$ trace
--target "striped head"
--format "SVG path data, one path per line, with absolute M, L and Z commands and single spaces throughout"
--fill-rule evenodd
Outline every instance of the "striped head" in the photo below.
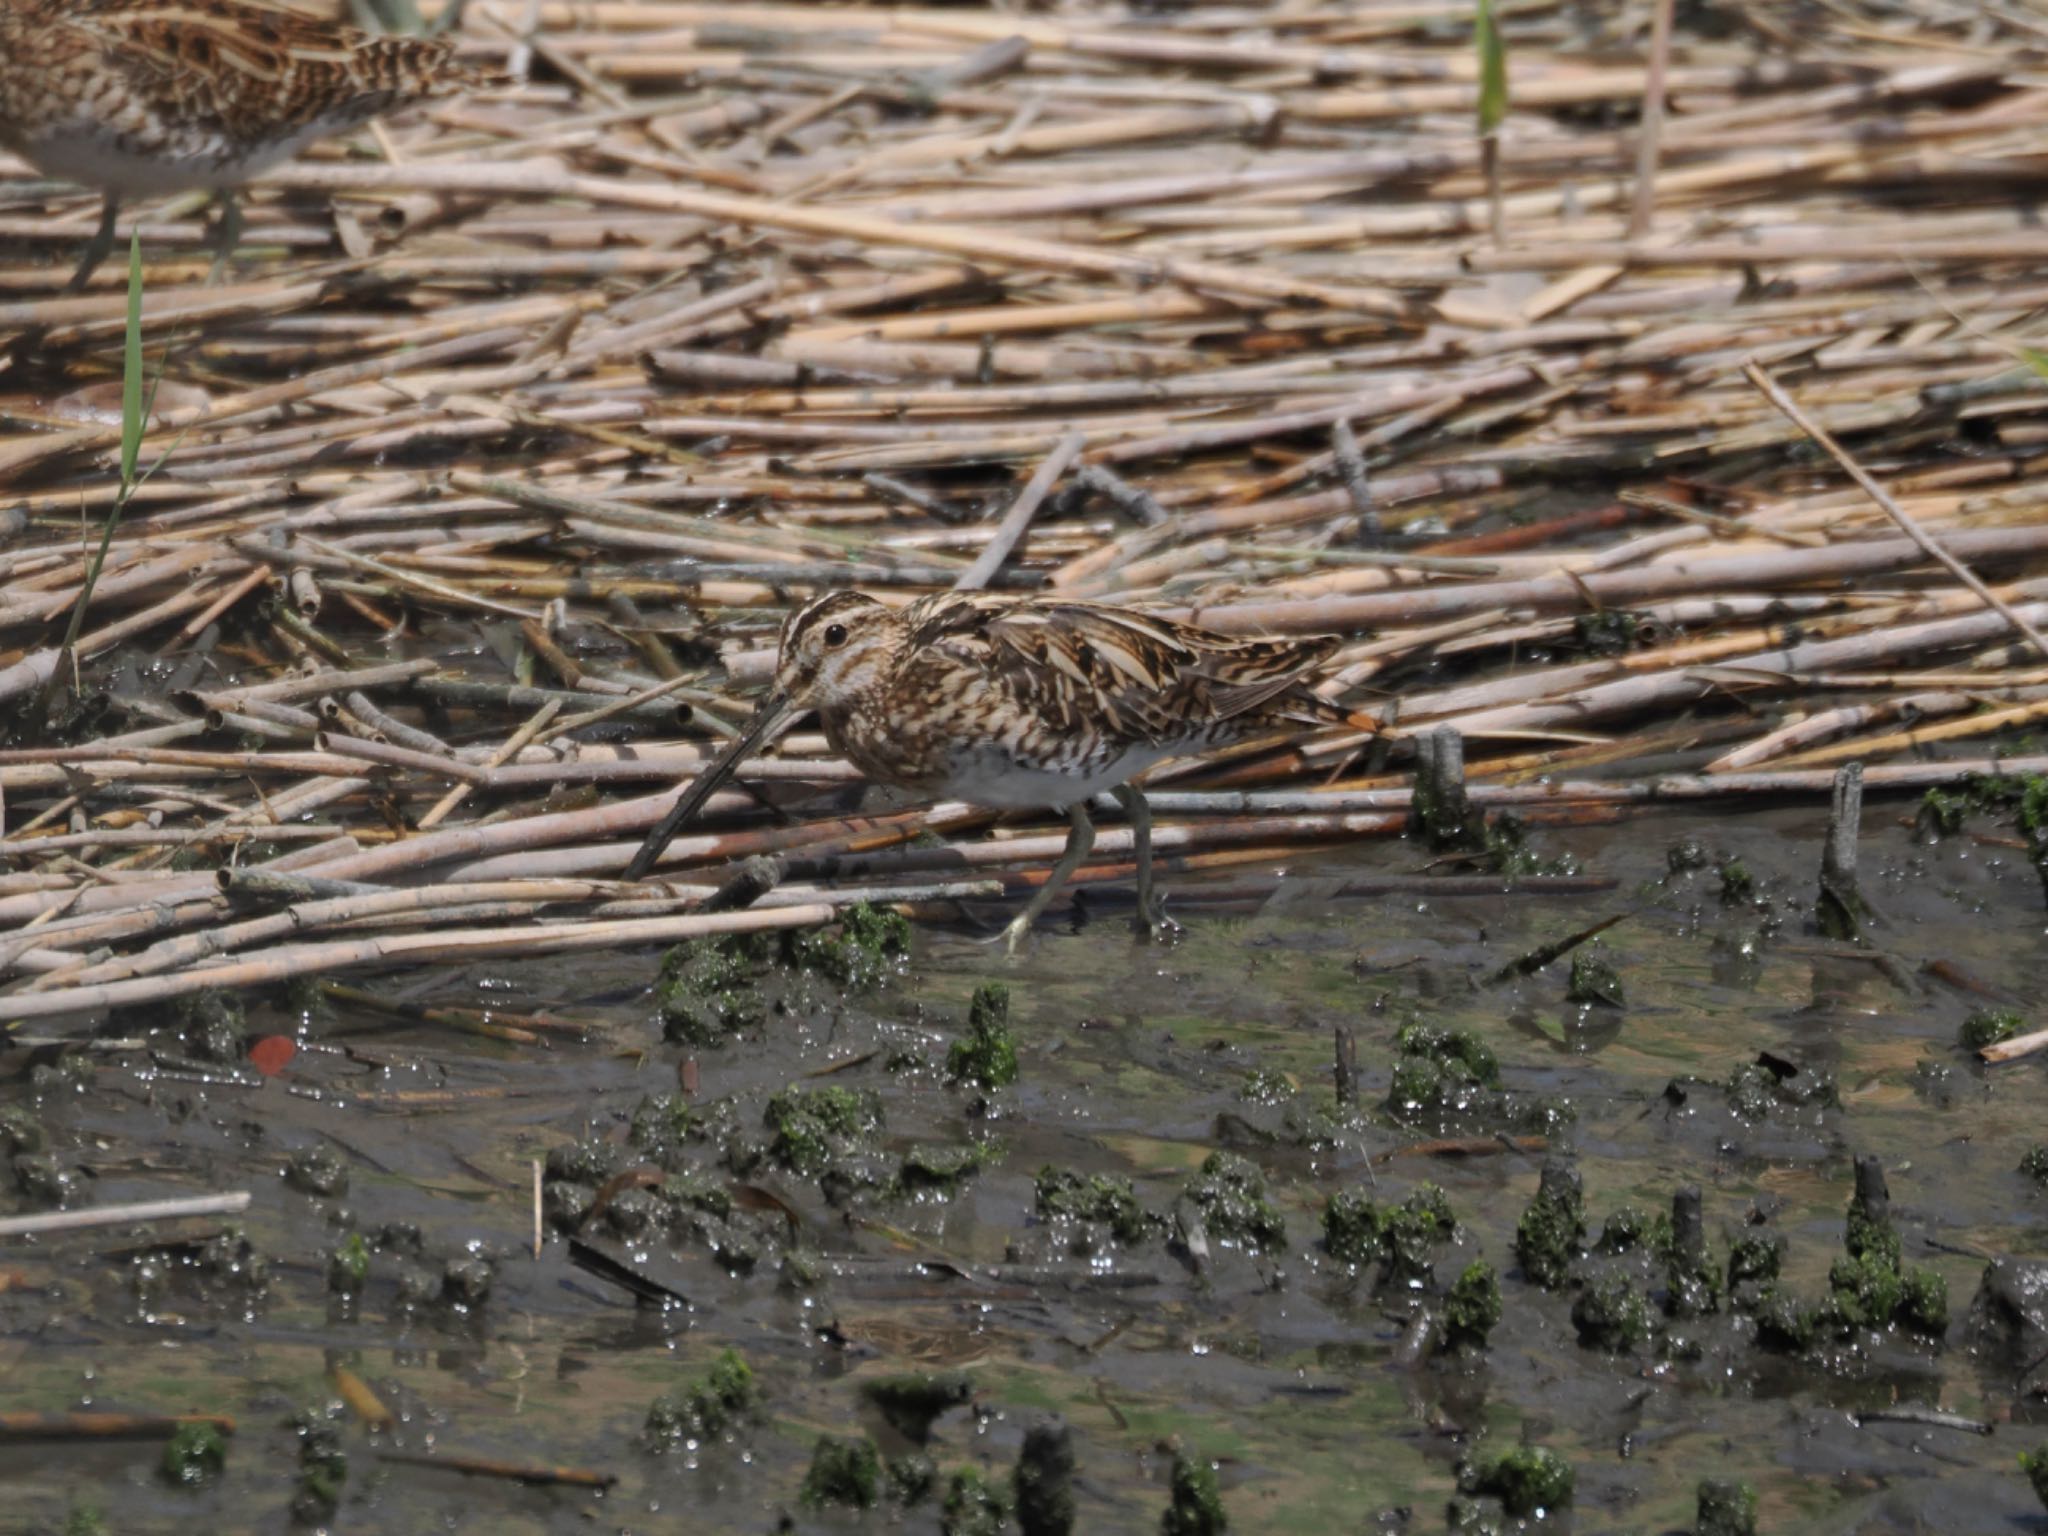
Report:
M 841 590 L 821 595 L 791 615 L 782 628 L 773 693 L 796 709 L 815 709 L 827 717 L 842 716 L 864 698 L 883 686 L 908 639 L 906 624 L 896 612 L 874 599 L 856 592 Z

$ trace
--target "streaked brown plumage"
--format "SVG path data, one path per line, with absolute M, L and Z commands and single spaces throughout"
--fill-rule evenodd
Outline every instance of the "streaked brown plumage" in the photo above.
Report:
M 1085 802 L 1104 790 L 1117 796 L 1131 819 L 1139 874 L 1140 926 L 1152 932 L 1168 926 L 1153 897 L 1148 809 L 1128 780 L 1158 762 L 1289 727 L 1370 723 L 1336 708 L 1311 691 L 1308 681 L 1340 642 L 1334 637 L 1285 639 L 1234 638 L 1126 608 L 1082 602 L 949 593 L 923 599 L 899 612 L 857 592 L 833 592 L 810 602 L 783 625 L 774 686 L 747 728 L 695 782 L 634 856 L 627 878 L 644 877 L 674 834 L 744 757 L 805 709 L 816 709 L 829 742 L 871 778 L 894 786 L 996 807 L 1065 807 L 1072 829 L 1060 862 L 1007 934 L 1012 948 L 1085 857 L 1094 837 Z
M 123 197 L 203 187 L 223 198 L 222 238 L 230 243 L 237 229 L 231 189 L 314 141 L 415 101 L 488 83 L 485 77 L 457 63 L 448 40 L 371 35 L 250 0 L 0 0 L 0 143 L 46 174 L 81 182 L 104 192 L 103 221 L 70 285 L 79 289 L 112 246 L 115 214 Z

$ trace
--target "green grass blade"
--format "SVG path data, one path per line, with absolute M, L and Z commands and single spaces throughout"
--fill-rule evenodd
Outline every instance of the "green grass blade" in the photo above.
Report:
M 134 487 L 145 422 L 141 319 L 143 294 L 143 269 L 138 235 L 131 234 L 124 356 L 120 466 L 123 489 L 130 490 Z
M 1478 133 L 1481 138 L 1493 135 L 1504 120 L 1508 106 L 1508 93 L 1505 52 L 1491 0 L 1478 0 L 1475 36 L 1479 59 Z
M 136 486 L 136 468 L 149 409 L 145 403 L 141 327 L 143 273 L 138 236 L 131 235 L 128 300 L 124 347 L 122 401 L 121 488 L 105 520 L 100 539 L 71 612 L 62 647 L 67 655 L 75 645 L 114 535 Z

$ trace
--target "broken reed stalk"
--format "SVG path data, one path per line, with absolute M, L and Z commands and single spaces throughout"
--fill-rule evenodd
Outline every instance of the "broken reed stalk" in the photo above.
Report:
M 24 1216 L 0 1218 L 0 1237 L 45 1235 L 56 1232 L 111 1226 L 140 1225 L 199 1216 L 238 1215 L 247 1209 L 252 1197 L 247 1191 L 226 1194 L 189 1197 L 37 1213 Z
M 1652 32 L 1638 135 L 1638 147 L 1628 235 L 1633 242 L 1649 234 L 1654 218 L 1658 161 L 1665 105 L 1665 84 L 1668 71 L 1676 0 L 1652 0 Z
M 1821 931 L 1829 937 L 1842 940 L 1856 940 L 1870 911 L 1859 887 L 1857 871 L 1864 782 L 1862 764 L 1850 763 L 1835 773 L 1831 809 L 1823 850 L 1816 915 Z
M 710 935 L 815 926 L 832 920 L 835 909 L 823 903 L 713 915 L 690 915 L 576 924 L 543 924 L 497 929 L 447 930 L 288 946 L 256 952 L 234 961 L 192 967 L 175 974 L 0 997 L 0 1021 L 46 1017 L 160 1001 L 205 990 L 269 986 L 304 976 L 360 966 L 410 964 L 498 955 L 578 953 L 636 944 L 669 944 Z
M 2013 610 L 1915 520 L 1885 490 L 1825 429 L 1806 414 L 1754 359 L 1744 365 L 1744 373 L 1771 402 L 1837 462 L 1914 542 L 2009 622 L 2013 629 L 2032 643 L 2043 660 L 2048 660 L 2048 640 L 2031 624 Z
M 975 590 L 986 586 L 1007 559 L 1055 485 L 1079 455 L 1086 440 L 1080 432 L 1070 432 L 1064 436 L 1027 481 L 992 534 L 985 549 L 955 583 L 955 590 Z
M 481 1476 L 530 1484 L 585 1488 L 597 1490 L 609 1489 L 619 1481 L 616 1474 L 583 1468 L 520 1463 L 444 1451 L 420 1452 L 380 1449 L 377 1454 L 379 1461 L 389 1464 L 443 1470 L 467 1476 Z
M 58 1412 L 0 1411 L 0 1441 L 21 1440 L 118 1439 L 123 1438 L 168 1439 L 189 1426 L 205 1426 L 224 1434 L 235 1434 L 236 1422 L 231 1416 L 208 1414 L 165 1415 L 111 1412 Z

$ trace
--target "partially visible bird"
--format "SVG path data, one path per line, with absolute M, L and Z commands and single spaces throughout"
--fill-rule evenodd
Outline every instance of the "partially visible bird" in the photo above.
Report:
M 1058 864 L 1004 933 L 1011 952 L 1087 856 L 1094 836 L 1086 802 L 1105 790 L 1120 800 L 1133 828 L 1141 932 L 1156 935 L 1171 930 L 1154 892 L 1148 803 L 1129 780 L 1159 762 L 1290 727 L 1373 723 L 1326 702 L 1308 686 L 1339 638 L 1236 638 L 1122 607 L 1075 601 L 951 593 L 924 598 L 899 611 L 858 592 L 836 591 L 810 601 L 783 624 L 773 685 L 750 722 L 689 788 L 635 854 L 626 877 L 644 878 L 677 831 L 745 758 L 806 710 L 816 710 L 829 743 L 871 778 L 893 786 L 991 807 L 1063 807 L 1072 829 Z
M 357 127 L 378 115 L 413 102 L 493 83 L 493 78 L 456 62 L 450 40 L 368 34 L 251 0 L 0 0 L 0 143 L 43 173 L 94 187 L 103 193 L 102 220 L 67 288 L 78 292 L 111 249 L 122 199 L 197 188 L 212 191 L 221 205 L 221 258 L 231 254 L 241 226 L 233 189 L 320 138 Z

